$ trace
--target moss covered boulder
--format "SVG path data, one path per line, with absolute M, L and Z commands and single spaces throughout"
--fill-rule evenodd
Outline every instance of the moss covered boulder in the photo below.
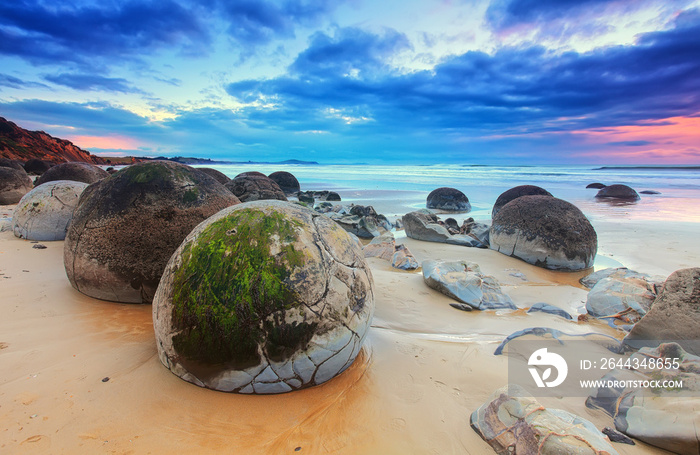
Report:
M 19 202 L 13 214 L 13 230 L 16 237 L 30 240 L 45 241 L 56 241 L 64 239 L 75 208 L 78 203 L 80 196 L 88 184 L 81 182 L 59 180 L 46 183 L 31 190 Z
M 82 194 L 67 233 L 64 249 L 64 265 L 71 284 L 82 293 L 100 299 L 128 303 L 150 303 L 166 264 L 172 254 L 192 229 L 213 214 L 240 201 L 223 186 L 207 175 L 191 167 L 176 163 L 163 161 L 153 161 L 129 166 L 109 177 L 89 186 Z
M 311 210 L 291 203 L 278 201 L 256 201 L 236 205 L 218 213 L 196 227 L 177 250 L 168 264 L 153 301 L 153 317 L 159 355 L 162 363 L 176 375 L 199 386 L 227 392 L 266 394 L 286 392 L 323 383 L 348 368 L 358 354 L 371 321 L 374 309 L 373 283 L 371 273 L 360 248 L 351 236 L 330 219 Z
M 581 270 L 592 266 L 597 252 L 597 234 L 587 218 L 577 207 L 566 201 L 549 196 L 537 195 L 517 197 L 505 205 L 494 216 L 490 232 L 490 247 L 504 254 L 522 259 L 527 262 L 547 269 L 564 270 Z

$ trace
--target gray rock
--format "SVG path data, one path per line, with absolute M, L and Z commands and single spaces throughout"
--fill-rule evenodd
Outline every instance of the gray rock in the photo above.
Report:
M 531 308 L 526 312 L 529 313 L 538 312 L 542 312 L 559 316 L 563 317 L 566 319 L 573 320 L 572 316 L 567 312 L 559 308 L 549 304 L 541 302 L 539 302 L 532 305 Z
M 607 454 L 612 455 L 617 453 L 605 435 L 598 430 L 591 422 L 577 415 L 558 409 L 547 409 L 519 386 L 510 384 L 495 391 L 488 400 L 471 415 L 470 425 L 499 455 L 522 454 L 540 454 L 544 455 L 565 454 L 588 454 L 592 455 Z
M 661 192 L 652 190 L 643 190 L 645 191 L 640 191 L 640 194 L 651 195 L 657 195 L 662 194 Z
M 597 235 L 587 218 L 577 207 L 563 200 L 548 196 L 521 196 L 504 205 L 493 219 L 490 234 L 490 247 L 504 254 L 515 257 L 540 267 L 557 270 L 581 270 L 592 266 L 597 252 Z
M 636 191 L 630 187 L 626 185 L 618 184 L 613 184 L 605 187 L 599 190 L 595 197 L 598 199 L 618 199 L 631 201 L 635 201 L 640 199 L 640 197 Z
M 392 267 L 397 268 L 403 270 L 415 270 L 421 267 L 416 259 L 411 253 L 409 249 L 405 245 L 401 244 L 399 245 L 395 245 L 395 251 L 391 259 L 391 263 Z
M 649 289 L 644 281 L 622 280 L 609 277 L 599 281 L 588 294 L 586 304 L 586 309 L 588 313 L 597 318 L 614 316 L 625 312 L 623 320 L 627 322 L 634 323 L 647 313 L 656 297 Z
M 150 303 L 164 269 L 170 257 L 190 231 L 201 222 L 222 209 L 240 202 L 233 194 L 211 177 L 191 167 L 168 161 L 150 161 L 129 166 L 115 174 L 87 187 L 83 192 L 68 229 L 64 246 L 64 263 L 67 275 L 73 287 L 84 294 L 98 299 L 128 303 Z
M 530 185 L 521 185 L 509 189 L 500 195 L 495 202 L 492 211 L 492 219 L 499 212 L 501 208 L 511 201 L 519 197 L 536 195 L 547 196 L 551 196 L 553 195 L 546 190 L 538 186 Z
M 545 327 L 533 327 L 514 332 L 501 342 L 494 352 L 494 355 L 501 355 L 510 341 L 523 337 L 531 336 L 538 337 L 545 339 L 553 339 L 557 340 L 562 344 L 567 340 L 577 340 L 583 338 L 601 345 L 613 352 L 619 351 L 619 340 L 611 336 L 593 332 L 578 334 L 567 333 L 559 330 Z
M 167 266 L 153 302 L 153 317 L 159 358 L 166 367 L 185 380 L 206 388 L 237 393 L 282 393 L 319 384 L 331 379 L 349 367 L 358 355 L 375 310 L 372 275 L 360 249 L 350 235 L 325 216 L 294 204 L 278 201 L 254 201 L 224 209 L 197 226 L 172 256 Z
M 33 187 L 31 179 L 24 170 L 20 171 L 9 167 L 0 167 L 0 205 L 10 205 L 18 203 L 22 197 L 30 191 Z
M 69 162 L 58 164 L 48 169 L 35 181 L 35 187 L 51 181 L 64 180 L 68 180 L 81 182 L 89 184 L 94 183 L 109 176 L 108 172 L 97 166 L 88 163 L 80 162 Z
M 15 209 L 13 215 L 13 232 L 16 237 L 30 240 L 47 241 L 55 241 L 64 239 L 75 208 L 83 191 L 89 185 L 83 182 L 59 180 L 46 183 L 33 189 L 22 198 Z
M 412 239 L 444 243 L 451 237 L 447 229 L 439 224 L 437 216 L 426 210 L 421 210 L 408 213 L 402 219 L 405 231 L 407 236 Z
M 300 191 L 300 185 L 296 177 L 292 174 L 286 171 L 278 171 L 270 174 L 268 177 L 277 183 L 284 193 L 292 196 Z
M 395 251 L 395 240 L 394 235 L 390 232 L 386 232 L 378 237 L 373 238 L 371 242 L 363 247 L 363 253 L 365 257 L 377 257 L 389 261 L 391 261 Z
M 487 248 L 489 247 L 483 244 L 475 238 L 470 235 L 456 234 L 446 239 L 444 243 L 459 245 L 468 247 Z
M 462 192 L 454 188 L 442 187 L 434 190 L 428 195 L 426 205 L 428 209 L 433 209 L 457 212 L 467 212 L 471 210 L 471 205 L 466 195 Z
M 287 201 L 286 195 L 276 183 L 265 175 L 258 175 L 251 172 L 244 175 L 240 174 L 225 185 L 241 202 L 246 202 L 260 200 L 276 200 Z
M 213 178 L 217 181 L 223 185 L 224 185 L 232 180 L 223 173 L 217 170 L 212 168 L 203 167 L 199 167 L 195 169 L 197 169 L 201 172 L 203 172 Z
M 424 281 L 426 285 L 450 297 L 480 310 L 505 309 L 518 309 L 509 297 L 503 293 L 497 281 L 493 277 L 482 274 L 477 264 L 464 261 L 431 261 L 422 262 Z
M 646 282 L 653 287 L 649 289 L 652 290 L 657 286 L 660 288 L 664 280 L 662 277 L 650 277 L 649 275 L 631 270 L 625 267 L 620 267 L 618 268 L 607 268 L 599 270 L 580 279 L 579 282 L 584 286 L 591 289 L 601 280 L 605 278 L 611 278 L 623 281 L 634 280 L 640 283 Z
M 664 284 L 663 288 L 647 313 L 632 329 L 622 343 L 637 348 L 643 346 L 654 346 L 665 341 L 677 341 L 687 352 L 700 356 L 700 268 L 689 268 L 679 270 L 670 275 Z

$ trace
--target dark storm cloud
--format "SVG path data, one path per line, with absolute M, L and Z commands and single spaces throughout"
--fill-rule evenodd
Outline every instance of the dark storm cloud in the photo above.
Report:
M 60 85 L 83 91 L 101 91 L 127 93 L 138 93 L 143 94 L 144 92 L 130 85 L 128 81 L 122 78 L 112 78 L 88 74 L 72 74 L 64 73 L 53 75 L 45 75 L 44 79 L 49 82 Z
M 357 122 L 358 130 L 368 129 L 456 128 L 464 130 L 499 127 L 504 131 L 546 131 L 633 124 L 644 121 L 698 113 L 700 105 L 700 20 L 680 20 L 676 29 L 643 35 L 637 45 L 612 47 L 582 54 L 572 52 L 555 56 L 541 47 L 505 48 L 492 55 L 480 52 L 470 52 L 450 58 L 431 70 L 397 75 L 386 68 L 385 60 L 408 45 L 405 37 L 393 31 L 380 36 L 357 30 L 340 30 L 332 37 L 320 33 L 314 37 L 309 48 L 299 55 L 286 76 L 267 80 L 247 80 L 231 84 L 227 88 L 228 94 L 248 102 L 257 98 L 275 102 L 277 109 L 259 110 L 249 115 L 256 123 L 267 122 L 277 127 L 286 124 L 295 129 L 301 128 L 316 129 L 313 123 L 331 108 L 350 115 L 371 118 L 374 122 Z

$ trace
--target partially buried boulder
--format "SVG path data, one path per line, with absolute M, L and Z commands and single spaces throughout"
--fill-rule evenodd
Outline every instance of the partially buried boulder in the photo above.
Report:
M 493 277 L 482 274 L 478 264 L 462 261 L 438 261 L 430 260 L 422 263 L 424 281 L 427 286 L 468 305 L 472 308 L 480 310 L 505 309 L 517 309 L 510 297 L 503 293 L 497 281 Z
M 287 201 L 285 194 L 275 182 L 266 176 L 262 175 L 257 175 L 251 172 L 246 175 L 239 175 L 225 185 L 231 192 L 243 202 L 262 200 L 275 200 Z
M 595 197 L 598 199 L 619 199 L 629 201 L 635 201 L 640 199 L 640 197 L 636 191 L 630 187 L 626 185 L 618 184 L 607 186 L 599 190 Z
M 292 174 L 288 172 L 284 171 L 278 171 L 270 174 L 268 177 L 277 183 L 282 190 L 286 194 L 291 195 L 295 194 L 300 191 L 300 185 L 296 177 Z
M 471 205 L 466 195 L 462 192 L 454 188 L 442 187 L 434 190 L 427 196 L 427 209 L 434 209 L 458 212 L 467 212 L 471 210 Z
M 601 189 L 606 187 L 606 185 L 598 182 L 594 182 L 596 183 L 591 183 L 586 186 L 587 189 Z
M 495 391 L 485 403 L 471 414 L 470 425 L 492 448 L 498 455 L 517 454 L 568 454 L 613 455 L 618 453 L 604 434 L 599 431 L 591 422 L 579 416 L 560 409 L 546 408 L 519 386 L 515 385 L 508 385 Z
M 20 171 L 9 167 L 0 167 L 0 205 L 9 205 L 18 203 L 23 196 L 30 191 L 33 187 L 31 179 L 24 170 Z
M 62 163 L 52 167 L 46 171 L 39 177 L 35 183 L 36 186 L 52 181 L 63 180 L 68 180 L 82 182 L 90 184 L 110 176 L 108 172 L 92 164 L 80 162 L 69 162 L 67 163 Z
M 222 209 L 240 202 L 237 198 L 211 177 L 191 167 L 172 162 L 152 161 L 130 166 L 109 177 L 88 187 L 83 193 L 68 230 L 64 247 L 64 264 L 70 283 L 79 291 L 94 298 L 127 303 L 150 303 L 166 264 L 172 254 L 191 230 L 198 224 Z
M 597 236 L 595 230 L 582 212 L 572 204 L 560 199 L 548 196 L 523 196 L 513 200 L 504 206 L 494 217 L 490 232 L 490 247 L 504 254 L 522 259 L 527 262 L 547 269 L 564 270 L 581 270 L 592 266 L 597 252 Z
M 13 230 L 16 237 L 30 240 L 45 241 L 55 241 L 64 239 L 75 208 L 81 194 L 88 184 L 82 182 L 68 181 L 52 181 L 34 188 L 23 197 L 18 204 L 13 214 Z
M 627 323 L 635 323 L 645 315 L 653 303 L 656 296 L 648 282 L 641 279 L 619 279 L 608 277 L 601 280 L 594 286 L 588 294 L 586 304 L 586 309 L 588 313 L 597 318 L 615 318 Z
M 622 343 L 637 348 L 645 346 L 655 346 L 662 342 L 674 341 L 681 345 L 686 351 L 700 357 L 700 268 L 690 268 L 679 270 L 670 275 L 664 284 L 663 288 L 647 313 L 632 329 Z
M 41 175 L 45 172 L 52 167 L 52 163 L 43 160 L 37 159 L 30 159 L 25 162 L 24 169 L 28 174 Z
M 371 273 L 356 242 L 330 219 L 304 207 L 280 201 L 257 201 L 242 204 L 223 210 L 196 227 L 171 258 L 154 299 L 153 316 L 158 352 L 162 363 L 178 376 L 197 385 L 226 392 L 267 394 L 286 392 L 323 383 L 348 368 L 359 353 L 374 311 L 373 283 Z
M 208 175 L 216 180 L 223 185 L 229 182 L 231 179 L 222 172 L 212 168 L 203 167 L 199 167 L 198 170 Z
M 530 185 L 521 185 L 512 188 L 502 193 L 497 199 L 492 210 L 492 219 L 499 212 L 501 208 L 509 202 L 519 197 L 531 195 L 551 196 L 553 195 L 546 190 L 538 186 Z
M 6 167 L 21 171 L 26 172 L 21 162 L 15 160 L 11 160 L 6 158 L 0 158 L 0 167 Z
M 438 223 L 438 217 L 426 210 L 421 210 L 408 213 L 402 217 L 405 231 L 408 237 L 418 240 L 437 242 L 445 242 L 452 236 L 446 228 Z

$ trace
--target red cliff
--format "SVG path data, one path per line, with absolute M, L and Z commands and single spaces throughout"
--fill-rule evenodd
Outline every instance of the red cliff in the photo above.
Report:
M 57 163 L 70 161 L 85 162 L 96 164 L 108 164 L 106 160 L 76 146 L 69 141 L 53 137 L 42 131 L 28 131 L 5 119 L 0 116 L 0 157 L 8 158 L 14 160 L 26 161 L 33 158 Z

